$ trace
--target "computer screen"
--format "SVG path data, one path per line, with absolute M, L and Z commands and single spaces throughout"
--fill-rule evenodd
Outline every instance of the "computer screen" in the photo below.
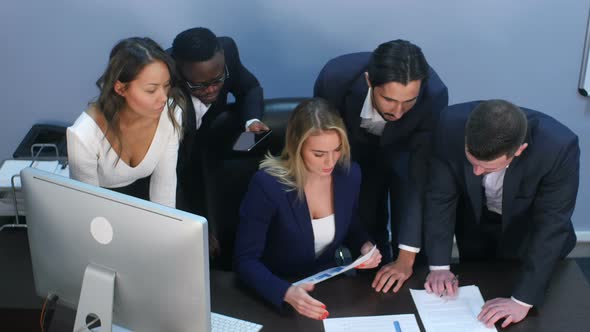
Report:
M 77 310 L 75 329 L 85 322 L 88 313 L 101 318 L 103 332 L 111 320 L 107 311 L 112 310 L 112 323 L 136 331 L 210 331 L 210 302 L 207 221 L 202 217 L 35 169 L 26 168 L 21 173 L 27 218 L 29 241 L 36 291 L 42 298 L 52 294 L 59 296 L 59 302 Z

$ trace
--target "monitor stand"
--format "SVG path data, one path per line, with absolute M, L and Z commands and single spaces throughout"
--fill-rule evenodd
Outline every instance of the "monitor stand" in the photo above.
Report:
M 80 296 L 74 326 L 74 331 L 90 331 L 87 327 L 86 319 L 88 315 L 95 315 L 100 319 L 101 325 L 100 332 L 112 332 L 112 327 L 114 290 L 115 276 L 115 272 L 96 265 L 89 264 L 86 269 L 84 274 Z

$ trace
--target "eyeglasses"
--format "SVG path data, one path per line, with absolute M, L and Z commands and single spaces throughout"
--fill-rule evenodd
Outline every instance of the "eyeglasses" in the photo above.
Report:
M 227 79 L 230 77 L 228 69 L 226 64 L 225 66 L 224 73 L 223 72 L 222 76 L 216 79 L 212 80 L 208 82 L 200 83 L 193 84 L 188 81 L 185 81 L 187 86 L 191 91 L 200 90 L 204 90 L 211 86 L 219 85 L 223 83 Z

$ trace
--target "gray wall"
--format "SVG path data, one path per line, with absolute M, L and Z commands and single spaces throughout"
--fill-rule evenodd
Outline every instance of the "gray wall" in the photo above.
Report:
M 548 113 L 568 126 L 579 135 L 582 152 L 582 168 L 590 166 L 590 100 L 576 94 L 589 8 L 587 0 L 479 0 L 417 1 L 385 0 L 357 2 L 336 0 L 302 0 L 289 2 L 268 0 L 242 1 L 218 1 L 172 0 L 164 2 L 131 0 L 76 1 L 72 0 L 50 1 L 13 0 L 0 6 L 0 39 L 3 49 L 0 70 L 1 121 L 0 128 L 0 158 L 8 158 L 32 124 L 46 120 L 73 121 L 97 93 L 94 83 L 104 68 L 108 53 L 116 40 L 133 35 L 150 36 L 167 48 L 177 31 L 197 25 L 208 26 L 218 34 L 233 36 L 239 45 L 243 60 L 262 82 L 266 97 L 311 95 L 314 78 L 322 65 L 330 58 L 346 52 L 372 49 L 381 42 L 397 38 L 409 39 L 422 46 L 429 61 L 449 87 L 451 104 L 475 99 L 502 98 Z M 577 229 L 590 231 L 589 174 L 582 171 L 580 194 L 574 220 Z

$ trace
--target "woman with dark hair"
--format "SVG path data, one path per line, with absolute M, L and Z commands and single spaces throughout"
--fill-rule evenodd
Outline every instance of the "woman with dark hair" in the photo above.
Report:
M 71 178 L 94 185 L 108 188 L 171 207 L 175 207 L 176 193 L 176 165 L 179 141 L 181 134 L 182 110 L 179 105 L 184 105 L 184 97 L 175 84 L 175 67 L 171 58 L 159 45 L 149 38 L 134 37 L 119 41 L 111 51 L 108 65 L 104 73 L 96 83 L 100 91 L 99 99 L 90 103 L 88 109 L 80 115 L 73 125 L 67 129 L 67 144 Z
M 358 219 L 358 199 L 361 177 L 359 165 L 350 162 L 350 149 L 344 124 L 337 111 L 325 100 L 317 98 L 305 101 L 298 105 L 291 115 L 287 126 L 285 146 L 280 156 L 276 157 L 269 155 L 261 162 L 261 169 L 254 175 L 241 207 L 235 250 L 235 269 L 240 278 L 264 298 L 279 308 L 288 303 L 300 314 L 315 319 L 325 319 L 329 314 L 324 304 L 307 294 L 314 289 L 312 284 L 293 285 L 282 278 L 304 277 L 334 265 L 334 256 L 337 249 L 344 244 L 352 250 L 364 254 L 369 252 L 373 246 Z M 357 268 L 375 268 L 381 260 L 381 255 L 377 249 L 366 262 Z

